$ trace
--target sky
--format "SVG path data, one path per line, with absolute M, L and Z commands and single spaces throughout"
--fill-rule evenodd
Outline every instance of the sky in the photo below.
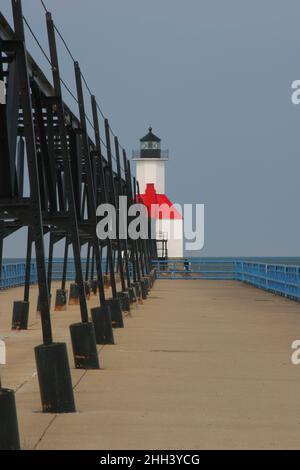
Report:
M 300 78 L 300 1 L 293 0 L 140 0 L 44 0 L 57 26 L 62 33 L 97 99 L 128 154 L 139 146 L 139 140 L 146 132 L 149 125 L 162 140 L 162 147 L 170 150 L 170 159 L 167 165 L 167 194 L 174 203 L 205 203 L 205 245 L 199 256 L 296 256 L 300 254 L 300 195 L 299 186 L 300 164 L 300 107 L 291 103 L 291 83 Z M 48 51 L 44 13 L 39 0 L 23 0 L 24 14 L 44 48 Z M 24 233 L 5 241 L 5 255 L 20 257 L 25 253 Z M 59 42 L 63 78 L 75 90 L 72 62 Z M 28 34 L 27 46 L 50 78 L 49 66 Z M 10 18 L 10 0 L 0 0 L 0 10 Z M 66 100 L 74 107 L 72 99 L 66 96 Z

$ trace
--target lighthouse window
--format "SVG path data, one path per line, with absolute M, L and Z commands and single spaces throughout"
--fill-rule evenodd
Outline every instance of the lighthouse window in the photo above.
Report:
M 156 142 L 144 142 L 142 145 L 142 149 L 146 149 L 144 150 L 151 149 L 155 149 L 153 150 L 159 149 L 159 144 Z

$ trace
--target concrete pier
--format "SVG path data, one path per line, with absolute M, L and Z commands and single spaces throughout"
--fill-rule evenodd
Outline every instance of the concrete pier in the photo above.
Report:
M 291 364 L 291 343 L 300 337 L 300 304 L 237 282 L 227 281 L 184 281 L 158 280 L 146 302 L 133 308 L 130 315 L 125 318 L 125 329 L 115 331 L 116 345 L 99 347 L 102 370 L 86 371 L 74 370 L 68 326 L 80 319 L 78 307 L 68 307 L 67 312 L 52 312 L 55 341 L 67 341 L 78 412 L 74 414 L 54 415 L 42 414 L 36 374 L 33 347 L 41 343 L 40 319 L 35 314 L 37 290 L 32 288 L 29 329 L 25 331 L 10 331 L 13 300 L 21 299 L 23 289 L 14 289 L 0 293 L 0 338 L 6 341 L 8 365 L 1 368 L 3 385 L 16 390 L 21 442 L 23 449 L 245 449 L 300 449 L 300 409 L 299 405 L 300 367 Z M 88 306 L 97 306 L 98 298 L 92 297 Z

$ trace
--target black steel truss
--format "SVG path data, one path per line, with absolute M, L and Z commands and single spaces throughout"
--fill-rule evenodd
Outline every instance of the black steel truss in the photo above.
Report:
M 110 202 L 118 210 L 117 225 L 123 224 L 119 209 L 119 196 L 127 196 L 129 205 L 137 201 L 140 195 L 134 178 L 132 181 L 130 164 L 123 149 L 122 153 L 123 175 L 121 168 L 120 148 L 118 138 L 114 136 L 114 145 L 116 169 L 113 164 L 109 121 L 105 118 L 104 125 L 106 148 L 106 157 L 102 150 L 97 102 L 95 96 L 91 96 L 91 106 L 93 118 L 94 136 L 88 135 L 82 79 L 79 63 L 74 61 L 74 69 L 78 106 L 78 117 L 70 110 L 63 98 L 54 24 L 51 14 L 47 11 L 46 20 L 53 83 L 49 82 L 41 69 L 26 49 L 21 0 L 13 0 L 12 4 L 13 18 L 13 30 L 0 11 L 0 79 L 6 88 L 5 98 L 0 104 L 0 273 L 3 255 L 3 240 L 25 226 L 28 230 L 24 303 L 29 301 L 31 255 L 34 244 L 36 257 L 43 342 L 44 347 L 53 345 L 50 309 L 50 297 L 52 281 L 52 263 L 55 244 L 64 239 L 65 244 L 64 261 L 61 289 L 65 290 L 69 249 L 72 245 L 76 272 L 76 283 L 79 294 L 81 321 L 83 325 L 89 325 L 89 315 L 86 294 L 86 283 L 96 275 L 100 306 L 105 307 L 106 299 L 102 269 L 102 255 L 106 253 L 113 299 L 117 300 L 118 296 L 115 263 L 116 258 L 122 293 L 132 287 L 132 283 L 140 282 L 151 271 L 151 257 L 155 255 L 155 241 L 122 239 L 99 241 L 96 232 L 97 219 L 96 211 L 98 204 Z M 81 250 L 84 245 L 88 245 L 88 259 L 85 274 L 82 269 Z M 44 236 L 50 234 L 49 251 L 46 256 L 44 246 Z M 76 365 L 76 344 L 73 340 L 73 346 Z M 49 263 L 46 271 L 46 258 Z M 130 272 L 132 266 L 132 278 Z

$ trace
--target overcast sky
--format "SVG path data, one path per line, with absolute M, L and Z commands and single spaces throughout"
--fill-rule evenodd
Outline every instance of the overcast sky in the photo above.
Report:
M 111 125 L 130 154 L 151 123 L 155 133 L 161 137 L 163 147 L 171 150 L 167 171 L 167 193 L 174 203 L 205 203 L 205 249 L 199 254 L 213 256 L 292 256 L 300 254 L 300 192 L 299 187 L 300 165 L 300 107 L 291 104 L 291 82 L 300 78 L 300 1 L 294 0 L 45 0 L 58 28 L 62 31 L 105 113 L 111 119 Z M 44 14 L 39 0 L 24 0 L 23 5 L 25 15 L 45 48 L 47 44 Z M 74 90 L 72 64 L 59 43 L 63 76 Z M 15 239 L 5 243 L 6 256 L 22 256 L 24 251 L 21 236 L 16 247 Z M 28 36 L 28 47 L 49 74 L 49 68 Z M 10 16 L 10 0 L 0 0 L 1 11 Z

